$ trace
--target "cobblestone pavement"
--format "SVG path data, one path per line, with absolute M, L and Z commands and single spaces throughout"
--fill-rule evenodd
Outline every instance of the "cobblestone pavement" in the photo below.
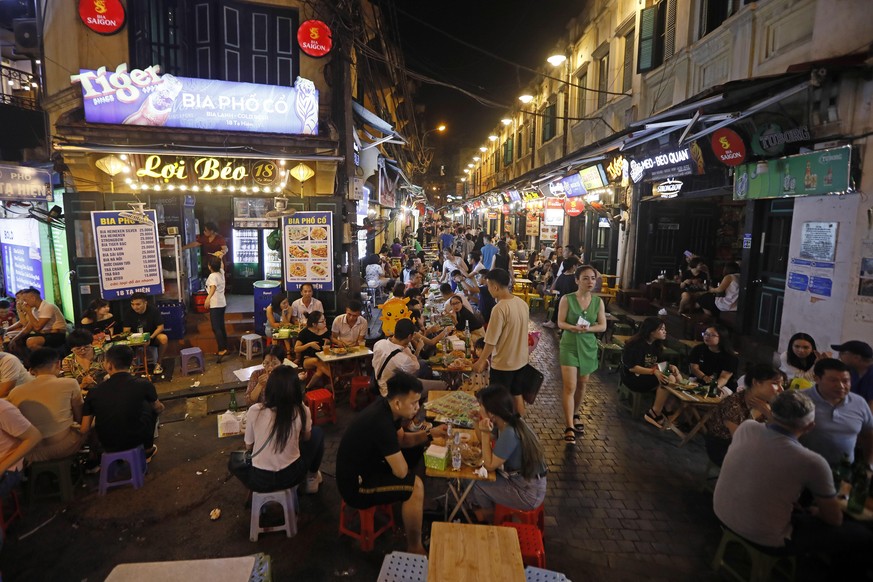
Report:
M 216 416 L 207 414 L 203 398 L 175 403 L 178 422 L 168 421 L 162 426 L 159 449 L 142 489 L 117 488 L 104 497 L 96 496 L 96 476 L 89 476 L 72 503 L 40 502 L 27 509 L 24 519 L 10 530 L 0 558 L 4 580 L 102 580 L 118 563 L 211 558 L 265 552 L 272 557 L 274 580 L 326 581 L 330 580 L 375 581 L 385 553 L 404 548 L 402 535 L 380 536 L 374 552 L 363 554 L 354 541 L 338 536 L 339 500 L 334 478 L 336 452 L 342 433 L 356 414 L 340 401 L 337 425 L 326 425 L 325 481 L 319 494 L 302 497 L 299 534 L 290 541 L 275 533 L 253 543 L 248 541 L 249 512 L 243 505 L 246 493 L 239 481 L 227 478 L 227 451 L 242 448 L 242 438 L 216 439 Z M 574 580 L 718 580 L 708 567 L 721 534 L 711 510 L 711 495 L 700 490 L 706 459 L 700 440 L 680 449 L 674 433 L 660 432 L 617 408 L 617 375 L 602 372 L 592 375 L 584 407 L 586 430 L 573 446 L 562 441 L 560 369 L 557 364 L 557 334 L 545 329 L 532 363 L 546 375 L 537 403 L 529 409 L 528 420 L 540 436 L 549 462 L 545 544 L 548 568 L 563 572 Z M 443 491 L 446 483 L 428 479 L 425 490 L 431 501 Z M 212 507 L 222 508 L 222 519 L 211 523 L 208 514 Z

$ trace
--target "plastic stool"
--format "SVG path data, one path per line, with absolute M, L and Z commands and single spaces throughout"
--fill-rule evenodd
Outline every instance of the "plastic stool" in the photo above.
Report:
M 654 404 L 654 399 L 655 391 L 649 392 L 648 393 L 631 391 L 627 386 L 620 382 L 619 385 L 619 405 L 626 410 L 631 413 L 632 417 L 637 418 L 643 415 L 647 409 Z
M 512 527 L 517 531 L 523 562 L 527 566 L 534 566 L 540 568 L 545 568 L 545 553 L 542 536 L 540 530 L 534 525 L 510 522 L 505 522 L 502 527 Z
M 600 367 L 603 368 L 605 362 L 611 368 L 614 364 L 616 371 L 621 364 L 622 347 L 614 343 L 604 343 L 598 340 L 598 346 L 600 349 Z
M 146 469 L 146 460 L 144 450 L 142 445 L 135 448 L 123 451 L 108 453 L 108 452 L 101 454 L 101 464 L 98 491 L 100 496 L 105 495 L 107 490 L 111 487 L 115 487 L 123 485 L 130 484 L 136 489 L 142 487 L 144 483 L 144 476 Z M 126 462 L 130 470 L 130 478 L 110 481 L 109 476 L 110 470 L 115 463 L 121 461 Z
M 494 510 L 493 521 L 493 525 L 498 526 L 506 523 L 513 522 L 513 518 L 517 518 L 520 523 L 537 526 L 544 539 L 545 535 L 544 508 L 544 503 L 532 510 L 528 511 L 519 510 L 496 504 Z
M 28 491 L 28 496 L 31 503 L 34 500 L 59 496 L 63 502 L 67 502 L 73 499 L 74 482 L 72 478 L 72 470 L 74 466 L 78 467 L 76 457 L 72 456 L 63 459 L 38 462 L 33 463 L 30 468 Z M 58 483 L 58 489 L 50 493 L 39 495 L 37 493 L 36 486 L 40 476 L 45 474 L 50 474 L 56 476 Z M 77 475 L 77 483 L 79 475 Z
M 525 578 L 526 582 L 569 582 L 569 579 L 565 575 L 561 573 L 530 566 L 525 567 Z
M 377 582 L 427 582 L 428 557 L 402 552 L 392 552 L 384 558 Z
M 765 552 L 761 547 L 755 545 L 722 525 L 723 535 L 711 567 L 717 572 L 723 567 L 735 580 L 754 582 L 764 582 L 771 579 L 774 568 L 793 581 L 796 573 L 796 560 L 794 556 L 788 555 L 776 555 Z M 751 561 L 751 567 L 748 578 L 741 575 L 724 561 L 727 546 L 731 543 L 737 543 L 745 550 Z M 783 560 L 789 561 L 787 569 L 780 570 L 775 567 Z
M 262 354 L 264 350 L 263 337 L 257 334 L 245 334 L 240 339 L 240 356 L 245 356 L 245 360 L 251 360 L 255 357 L 253 356 Z
M 289 489 L 266 493 L 252 492 L 252 505 L 249 540 L 253 542 L 258 541 L 259 534 L 277 531 L 284 531 L 289 539 L 297 534 L 297 512 L 299 508 L 297 493 L 297 486 Z M 260 527 L 260 518 L 261 510 L 267 503 L 278 503 L 284 508 L 284 523 L 278 526 Z
M 182 349 L 180 352 L 181 364 L 181 370 L 183 375 L 187 375 L 191 372 L 196 371 L 205 372 L 205 362 L 202 350 L 198 347 L 192 347 L 190 348 Z M 190 364 L 192 359 L 197 360 L 194 365 Z
M 351 379 L 350 392 L 350 398 L 349 403 L 352 410 L 358 410 L 358 395 L 362 393 L 366 396 L 367 404 L 371 403 L 374 399 L 374 394 L 370 391 L 371 381 L 370 376 L 356 376 Z
M 361 550 L 368 552 L 373 550 L 375 539 L 382 534 L 395 526 L 393 510 L 391 505 L 386 505 L 376 506 L 365 509 L 356 509 L 346 505 L 345 501 L 342 501 L 339 528 L 339 533 L 347 535 L 355 539 L 359 540 Z M 357 513 L 359 526 L 359 530 L 355 531 L 349 528 L 347 521 L 348 517 L 347 510 Z M 375 531 L 375 515 L 377 510 L 388 517 L 388 521 L 379 529 Z
M 7 517 L 2 498 L 0 500 L 0 528 L 5 533 L 12 522 L 23 517 L 19 497 L 16 489 L 12 489 L 8 498 L 7 499 L 12 502 L 12 512 Z
M 309 407 L 313 426 L 329 422 L 336 423 L 336 419 L 335 402 L 333 394 L 327 389 L 322 388 L 307 392 L 304 397 L 305 403 Z

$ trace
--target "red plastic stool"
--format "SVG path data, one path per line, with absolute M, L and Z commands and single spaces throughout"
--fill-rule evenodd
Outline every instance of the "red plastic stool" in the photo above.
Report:
M 367 405 L 375 399 L 373 394 L 370 390 L 371 380 L 369 376 L 356 376 L 351 379 L 350 394 L 350 399 L 349 403 L 352 410 L 358 410 L 358 395 L 362 393 L 366 396 Z
M 7 500 L 12 502 L 13 509 L 7 517 L 2 498 L 0 500 L 0 526 L 4 533 L 12 522 L 23 517 L 17 491 L 13 488 Z
M 496 504 L 494 509 L 493 524 L 496 526 L 513 521 L 513 518 L 517 518 L 520 523 L 538 526 L 543 538 L 545 537 L 544 508 L 543 504 L 533 510 L 527 511 L 519 510 Z
M 306 405 L 309 407 L 313 425 L 323 424 L 329 422 L 336 423 L 336 419 L 335 402 L 333 394 L 327 389 L 322 388 L 307 392 L 304 397 Z
M 373 550 L 375 539 L 395 526 L 393 510 L 391 505 L 382 505 L 364 509 L 356 509 L 348 506 L 342 500 L 339 528 L 339 532 L 359 540 L 361 550 L 368 552 Z M 377 530 L 375 530 L 375 515 L 377 510 L 388 518 L 387 522 Z M 348 515 L 349 511 L 357 513 L 359 526 L 359 530 L 355 531 L 349 528 L 347 520 L 353 520 L 353 517 Z
M 542 536 L 540 530 L 534 525 L 510 522 L 503 523 L 503 527 L 511 527 L 517 530 L 523 562 L 526 566 L 532 566 L 544 569 L 546 566 L 545 553 Z

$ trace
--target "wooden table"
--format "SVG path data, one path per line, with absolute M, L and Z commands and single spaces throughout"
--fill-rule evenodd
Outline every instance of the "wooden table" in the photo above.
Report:
M 259 580 L 270 579 L 270 558 L 264 553 L 250 556 L 196 560 L 173 561 L 142 563 L 121 564 L 113 568 L 106 580 L 108 582 L 151 582 L 158 579 L 164 582 L 186 582 L 199 579 L 214 582 L 245 582 L 251 580 Z
M 713 398 L 690 394 L 671 385 L 665 385 L 666 390 L 679 401 L 679 407 L 667 420 L 665 426 L 681 437 L 680 447 L 684 446 L 702 429 L 724 397 L 717 397 Z M 686 412 L 695 419 L 695 424 L 691 431 L 684 433 L 675 426 L 675 420 Z
M 151 375 L 148 366 L 148 348 L 150 345 L 150 341 L 139 341 L 121 340 L 116 342 L 105 342 L 103 348 L 104 351 L 108 351 L 109 348 L 116 345 L 126 345 L 132 349 L 135 354 L 137 350 L 141 350 L 142 368 L 137 367 L 132 370 L 135 375 L 138 371 L 142 371 L 146 379 L 151 381 Z
M 252 366 L 232 371 L 233 373 L 240 382 L 248 382 L 252 375 L 255 371 L 263 369 L 263 364 L 258 364 Z M 297 364 L 286 358 L 281 364 L 294 368 L 298 368 Z
M 525 582 L 525 573 L 517 534 L 513 528 L 489 526 L 434 522 L 431 531 L 431 542 L 428 563 L 428 580 L 435 582 L 451 581 L 456 582 Z
M 432 371 L 439 373 L 441 378 L 451 390 L 457 390 L 464 381 L 464 374 L 468 374 L 472 373 L 472 366 L 466 366 L 458 368 L 452 368 L 441 365 L 435 365 L 431 364 Z
M 369 348 L 359 348 L 344 354 L 326 354 L 322 351 L 315 353 L 319 360 L 328 364 L 330 384 L 336 393 L 336 387 L 334 380 L 335 375 L 339 380 L 339 375 L 334 373 L 334 366 L 341 363 L 348 362 L 352 362 L 356 364 L 355 375 L 362 375 L 363 373 L 361 366 L 363 362 L 357 360 L 364 358 L 372 357 L 373 353 Z
M 496 481 L 496 474 L 491 470 L 484 479 L 471 467 L 463 463 L 459 471 L 454 471 L 450 466 L 445 470 L 426 468 L 426 476 L 436 478 L 447 479 L 447 492 L 445 496 L 444 513 L 445 520 L 452 523 L 458 513 L 462 513 L 469 523 L 472 519 L 464 506 L 464 502 L 472 489 L 476 481 Z M 470 435 L 468 442 L 472 444 L 480 444 L 475 430 L 455 428 L 458 433 Z M 454 499 L 454 506 L 449 512 L 450 496 Z M 466 482 L 466 488 L 462 485 Z
M 666 279 L 655 282 L 646 284 L 646 291 L 647 297 L 651 300 L 657 299 L 663 308 L 672 301 L 678 301 L 680 293 L 679 283 L 673 280 Z

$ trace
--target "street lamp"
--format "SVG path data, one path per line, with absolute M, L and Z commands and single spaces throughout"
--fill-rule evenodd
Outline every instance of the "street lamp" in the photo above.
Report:
M 518 97 L 518 98 L 520 102 L 524 104 L 528 104 L 532 102 L 534 99 L 533 95 L 528 94 L 524 94 Z
M 509 126 L 512 122 L 512 120 L 508 118 L 503 118 L 502 120 L 501 118 L 501 123 L 505 126 Z
M 554 67 L 557 67 L 563 64 L 567 59 L 566 55 L 560 54 L 555 54 L 548 57 L 547 62 Z
M 498 140 L 498 136 L 493 134 L 488 136 L 489 141 L 493 142 Z
M 483 146 L 482 146 L 479 148 L 480 152 L 487 152 L 487 147 Z
M 477 162 L 481 160 L 481 157 L 479 156 L 475 156 L 472 158 L 474 162 Z

